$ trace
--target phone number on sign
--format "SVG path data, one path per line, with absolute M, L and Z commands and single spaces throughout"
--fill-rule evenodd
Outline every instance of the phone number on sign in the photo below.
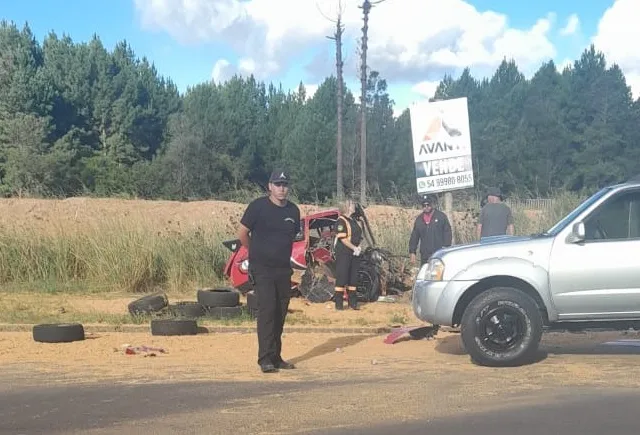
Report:
M 428 180 L 429 187 L 440 187 L 468 183 L 472 181 L 471 176 L 467 174 L 462 175 L 445 177 L 441 178 L 437 178 L 436 180 Z

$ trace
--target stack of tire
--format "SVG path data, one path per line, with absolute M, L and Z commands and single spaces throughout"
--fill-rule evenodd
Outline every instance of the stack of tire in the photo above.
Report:
M 157 293 L 143 297 L 130 303 L 128 308 L 131 315 L 156 315 L 168 313 L 172 318 L 151 319 L 151 335 L 196 335 L 198 331 L 197 320 L 203 318 L 216 319 L 216 320 L 233 318 L 241 316 L 243 311 L 239 300 L 240 295 L 234 288 L 206 288 L 197 290 L 197 301 L 181 301 L 170 304 L 165 293 Z

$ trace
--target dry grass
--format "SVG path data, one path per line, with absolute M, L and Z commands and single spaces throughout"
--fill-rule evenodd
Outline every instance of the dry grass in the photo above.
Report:
M 179 202 L 73 198 L 65 200 L 8 199 L 0 200 L 0 283 L 5 290 L 37 290 L 47 292 L 109 293 L 114 291 L 141 292 L 161 288 L 166 291 L 180 293 L 186 289 L 219 284 L 223 281 L 222 271 L 229 254 L 221 242 L 234 237 L 244 205 L 221 201 Z M 407 255 L 407 244 L 413 221 L 419 210 L 372 204 L 367 211 L 378 244 L 400 255 Z M 571 195 L 558 196 L 551 210 L 542 211 L 514 209 L 517 231 L 520 235 L 544 231 L 579 202 L 579 198 Z M 475 241 L 475 227 L 479 206 L 471 204 L 457 204 L 452 218 L 456 243 Z M 303 214 L 327 207 L 302 206 Z

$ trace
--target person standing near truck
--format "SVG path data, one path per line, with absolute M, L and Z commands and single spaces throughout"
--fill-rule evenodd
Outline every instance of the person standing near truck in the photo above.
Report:
M 241 219 L 238 237 L 249 253 L 249 272 L 254 285 L 254 290 L 258 300 L 257 331 L 259 345 L 258 354 L 258 363 L 264 373 L 276 372 L 280 369 L 295 369 L 294 364 L 286 361 L 281 357 L 282 343 L 281 338 L 291 296 L 291 277 L 293 273 L 290 261 L 294 239 L 300 228 L 300 209 L 293 203 L 288 201 L 289 187 L 289 176 L 284 170 L 276 170 L 271 175 L 269 181 L 269 195 L 252 201 L 246 209 Z
M 485 237 L 504 235 L 508 234 L 513 235 L 515 231 L 514 226 L 514 222 L 512 212 L 508 205 L 503 202 L 504 197 L 499 188 L 490 188 L 487 192 L 487 203 L 482 207 L 477 228 L 477 236 L 479 240 Z
M 360 266 L 361 243 L 363 232 L 357 220 L 353 218 L 355 211 L 355 202 L 350 199 L 346 199 L 339 207 L 340 213 L 336 223 L 335 253 L 336 277 L 334 298 L 336 310 L 343 310 L 344 292 L 347 291 L 348 301 L 348 306 L 354 310 L 358 310 L 357 292 L 358 271 Z
M 416 261 L 416 253 L 419 244 L 420 248 L 421 266 L 428 262 L 431 256 L 441 248 L 451 246 L 452 242 L 452 230 L 447 215 L 434 207 L 437 202 L 434 196 L 424 194 L 421 198 L 421 203 L 423 210 L 421 214 L 416 217 L 409 242 L 409 250 L 411 262 L 414 265 Z

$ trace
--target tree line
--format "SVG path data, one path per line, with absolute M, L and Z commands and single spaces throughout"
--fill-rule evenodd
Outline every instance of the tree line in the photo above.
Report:
M 0 195 L 58 197 L 84 195 L 105 196 L 122 195 L 150 199 L 232 199 L 263 188 L 271 167 L 288 167 L 295 180 L 295 197 L 302 202 L 323 202 L 336 196 L 336 150 L 338 81 L 334 75 L 326 78 L 310 98 L 301 83 L 296 91 L 283 90 L 282 86 L 237 76 L 223 83 L 203 82 L 180 93 L 170 78 L 162 76 L 147 58 L 139 58 L 124 40 L 108 51 L 97 36 L 82 44 L 52 32 L 39 44 L 29 27 L 3 21 L 0 25 Z M 640 100 L 634 101 L 621 70 L 615 65 L 607 65 L 603 54 L 590 47 L 570 66 L 560 72 L 553 62 L 544 63 L 528 81 L 513 61 L 504 60 L 490 78 L 478 80 L 466 68 L 457 79 L 446 75 L 437 88 L 435 99 L 467 97 L 477 190 L 491 185 L 525 196 L 549 196 L 556 190 L 585 191 L 638 174 L 637 164 L 640 156 Z M 394 105 L 381 72 L 369 70 L 366 97 L 367 189 L 369 197 L 378 201 L 409 199 L 416 191 L 409 111 L 394 118 Z M 360 103 L 343 82 L 342 121 L 343 188 L 349 194 L 360 190 Z

